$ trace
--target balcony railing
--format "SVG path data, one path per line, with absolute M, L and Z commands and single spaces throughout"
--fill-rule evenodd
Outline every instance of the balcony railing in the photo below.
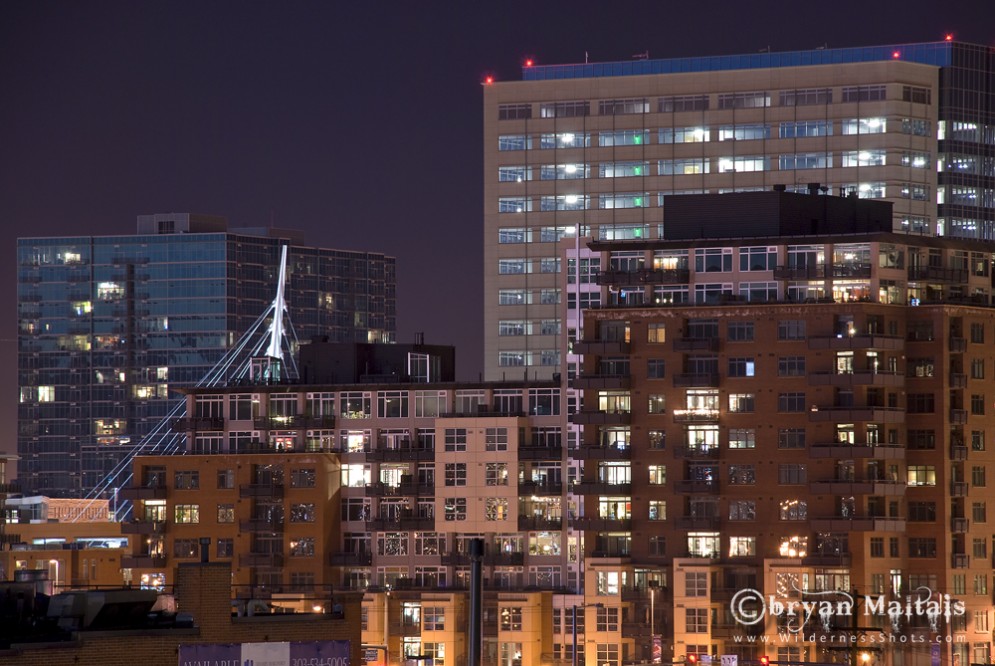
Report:
M 390 445 L 386 442 L 380 442 L 376 448 L 369 448 L 365 450 L 367 460 L 371 462 L 392 462 L 425 461 L 433 460 L 436 453 L 428 442 L 422 442 L 414 440 L 404 440 Z
M 146 535 L 160 535 L 165 533 L 166 529 L 166 521 L 160 520 L 156 521 L 150 520 L 133 520 L 133 521 L 121 523 L 121 530 L 122 534 Z
M 167 498 L 168 492 L 166 485 L 141 486 L 130 486 L 122 488 L 118 491 L 118 499 L 135 501 L 146 500 L 159 500 Z
M 903 446 L 860 443 L 851 444 L 835 442 L 828 443 L 814 443 L 809 450 L 810 457 L 816 459 L 828 458 L 837 459 L 863 459 L 896 460 L 904 459 L 906 450 Z
M 718 422 L 721 412 L 717 409 L 680 409 L 672 411 L 675 423 L 707 423 Z
M 950 446 L 950 456 L 952 461 L 963 461 L 967 459 L 968 455 L 968 449 L 966 445 L 953 443 Z
M 175 419 L 172 423 L 172 429 L 174 432 L 197 431 L 223 431 L 225 428 L 225 419 L 222 417 L 215 417 L 211 418 L 203 417 Z
M 951 531 L 954 533 L 966 533 L 969 528 L 969 519 L 963 517 L 951 518 Z
M 706 387 L 715 388 L 719 387 L 720 378 L 718 373 L 682 373 L 673 375 L 673 385 L 676 387 Z
M 968 271 L 965 269 L 958 269 L 929 266 L 908 266 L 908 279 L 911 281 L 918 281 L 923 280 L 935 282 L 966 283 L 968 280 Z
M 280 521 L 269 519 L 250 519 L 239 522 L 241 532 L 264 532 L 279 533 L 284 531 L 284 523 Z
M 563 519 L 559 517 L 544 517 L 519 515 L 518 520 L 518 529 L 522 531 L 550 531 L 562 529 Z
M 584 355 L 606 356 L 607 355 L 624 355 L 629 353 L 631 347 L 629 342 L 621 340 L 582 340 L 574 343 L 573 348 L 574 353 Z
M 717 460 L 720 456 L 721 450 L 718 446 L 713 447 L 695 446 L 678 446 L 673 448 L 675 457 L 679 459 L 696 460 Z
M 260 484 L 244 484 L 240 486 L 240 497 L 244 499 L 260 497 L 277 498 L 282 498 L 284 494 L 284 485 L 281 483 L 262 483 Z
M 949 376 L 950 386 L 951 389 L 964 389 L 967 385 L 967 375 L 964 373 L 959 373 L 951 372 Z
M 563 483 L 559 481 L 540 481 L 527 480 L 518 482 L 519 495 L 534 495 L 538 496 L 549 495 L 561 495 L 563 490 Z
M 675 490 L 680 493 L 698 493 L 715 494 L 719 492 L 719 483 L 717 479 L 705 480 L 707 479 L 686 479 L 677 481 L 675 485 Z
M 518 456 L 519 460 L 560 460 L 563 455 L 563 446 L 550 446 L 546 445 L 538 446 L 530 445 L 521 445 L 518 450 Z
M 631 458 L 631 448 L 627 446 L 612 445 L 583 445 L 578 448 L 571 451 L 571 457 L 581 460 L 626 460 Z
M 899 481 L 890 481 L 882 479 L 845 478 L 837 478 L 823 479 L 810 482 L 810 491 L 815 494 L 858 495 L 886 495 L 890 496 L 901 495 L 905 493 L 906 483 Z
M 906 528 L 906 519 L 853 515 L 855 516 L 835 516 L 815 518 L 811 519 L 811 529 L 821 532 L 844 532 L 851 531 L 864 532 L 868 531 L 883 532 L 904 532 Z
M 329 553 L 329 564 L 332 566 L 369 566 L 372 562 L 372 553 L 368 552 L 348 552 L 344 553 Z
M 835 386 L 839 387 L 864 386 L 899 387 L 905 385 L 906 377 L 895 372 L 889 372 L 866 370 L 855 370 L 849 373 L 827 372 L 815 372 L 809 373 L 809 384 L 813 386 Z
M 571 383 L 572 387 L 579 390 L 584 389 L 628 389 L 631 385 L 631 375 L 609 374 L 584 374 L 574 378 Z
M 955 569 L 964 569 L 969 568 L 970 562 L 970 558 L 967 554 L 953 553 L 951 556 L 951 566 Z
M 631 483 L 627 482 L 599 481 L 580 481 L 571 485 L 571 492 L 575 494 L 586 495 L 591 495 L 595 494 L 600 495 L 605 494 L 610 495 L 627 494 L 631 492 Z
M 968 415 L 968 411 L 964 409 L 960 409 L 950 408 L 950 423 L 954 425 L 963 425 L 967 423 Z
M 593 531 L 626 531 L 631 529 L 631 520 L 626 518 L 608 518 L 596 516 L 583 516 L 579 517 L 574 517 L 569 520 L 569 524 L 573 529 Z
M 689 269 L 664 269 L 642 268 L 633 271 L 613 270 L 605 270 L 596 274 L 596 283 L 601 286 L 631 286 L 673 284 L 684 284 L 688 283 L 690 275 Z
M 900 408 L 866 405 L 814 405 L 809 412 L 809 420 L 813 422 L 859 422 L 904 423 L 906 410 Z
M 716 337 L 714 338 L 676 338 L 674 341 L 674 351 L 706 351 L 717 352 L 720 347 L 720 339 Z
M 950 485 L 950 491 L 951 497 L 966 497 L 968 493 L 969 488 L 968 483 L 964 482 L 952 481 Z
M 812 266 L 778 266 L 773 269 L 773 278 L 781 280 L 814 280 L 825 279 L 827 274 L 826 264 Z
M 585 425 L 625 425 L 631 423 L 631 412 L 627 411 L 584 410 L 577 412 L 570 417 L 573 423 Z
M 865 349 L 895 351 L 904 349 L 906 340 L 900 337 L 875 334 L 855 333 L 851 335 L 847 333 L 840 333 L 832 336 L 817 336 L 809 337 L 808 342 L 809 349 L 816 350 L 826 349 L 835 350 Z
M 284 561 L 284 557 L 282 553 L 257 553 L 251 552 L 239 556 L 239 565 L 245 567 L 279 567 L 283 565 Z
M 408 529 L 417 530 L 432 530 L 435 526 L 435 517 L 422 515 L 412 511 L 403 511 L 396 515 L 382 516 L 370 519 L 366 522 L 368 529 L 381 531 L 388 530 Z
M 948 343 L 948 348 L 951 353 L 962 353 L 966 352 L 967 346 L 967 342 L 965 338 L 961 337 L 950 337 Z
M 677 525 L 680 529 L 695 530 L 717 530 L 722 520 L 716 516 L 700 517 L 685 516 L 677 518 Z
M 162 568 L 166 566 L 166 556 L 157 556 L 145 554 L 131 556 L 122 556 L 121 561 L 121 567 L 131 569 Z

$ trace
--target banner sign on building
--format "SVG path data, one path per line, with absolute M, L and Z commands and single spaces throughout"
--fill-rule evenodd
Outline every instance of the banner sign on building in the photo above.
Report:
M 308 641 L 306 642 L 282 642 L 215 644 L 184 644 L 179 647 L 179 666 L 350 666 L 350 641 Z

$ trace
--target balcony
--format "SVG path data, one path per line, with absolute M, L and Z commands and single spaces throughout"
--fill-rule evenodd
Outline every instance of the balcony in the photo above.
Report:
M 434 496 L 435 492 L 435 484 L 424 481 L 409 479 L 402 477 L 402 481 L 397 487 L 398 494 L 401 496 L 419 496 L 423 497 L 430 496 Z
M 555 461 L 561 460 L 563 455 L 563 445 L 553 446 L 544 445 L 540 446 L 530 445 L 521 445 L 518 450 L 518 459 L 534 461 L 538 460 Z
M 814 459 L 822 459 L 826 458 L 837 459 L 865 459 L 888 460 L 901 460 L 905 458 L 905 448 L 901 446 L 889 445 L 830 443 L 815 443 L 809 450 L 810 457 Z
M 282 533 L 284 530 L 284 525 L 282 521 L 277 521 L 269 519 L 251 519 L 240 521 L 239 525 L 241 532 L 255 532 Z
M 661 269 L 644 268 L 633 271 L 613 270 L 607 270 L 597 273 L 596 278 L 597 284 L 601 286 L 631 286 L 677 284 L 685 284 L 689 282 L 690 273 L 689 269 Z
M 679 446 L 674 448 L 674 454 L 676 458 L 690 460 L 717 460 L 720 456 L 721 451 L 719 447 L 687 446 Z
M 393 497 L 403 495 L 400 491 L 399 486 L 391 485 L 381 482 L 376 482 L 365 485 L 365 495 L 369 497 Z
M 949 375 L 950 389 L 965 389 L 967 386 L 967 375 L 964 373 L 959 373 L 951 372 Z
M 571 518 L 569 522 L 570 527 L 576 530 L 593 531 L 627 531 L 631 529 L 631 520 L 626 518 L 622 519 L 616 518 L 608 518 L 597 516 L 583 516 Z
M 965 482 L 952 481 L 950 485 L 950 493 L 951 497 L 966 497 L 968 494 L 969 485 Z
M 131 520 L 133 521 L 121 523 L 121 530 L 122 534 L 144 535 L 163 535 L 166 531 L 166 522 L 161 520 L 157 521 L 147 520 Z
M 552 496 L 557 496 L 562 494 L 563 488 L 563 483 L 559 481 L 544 481 L 527 480 L 518 482 L 518 489 L 519 495 Z
M 216 418 L 183 418 L 172 420 L 171 427 L 174 432 L 199 431 L 223 431 L 225 428 L 225 419 L 220 417 Z
M 255 498 L 269 498 L 278 499 L 284 497 L 284 484 L 280 483 L 262 483 L 260 484 L 244 484 L 239 487 L 240 498 L 244 499 Z
M 134 556 L 121 556 L 121 567 L 128 569 L 140 569 L 165 568 L 167 560 L 165 556 L 155 556 L 147 554 L 141 554 Z
M 166 485 L 154 485 L 150 486 L 130 486 L 122 488 L 118 491 L 118 499 L 135 501 L 148 500 L 162 500 L 167 498 L 168 492 Z
M 421 623 L 416 621 L 406 620 L 399 621 L 393 620 L 389 623 L 389 636 L 400 636 L 407 637 L 420 636 L 421 630 Z
M 632 621 L 622 622 L 621 629 L 621 634 L 623 639 L 639 639 L 648 644 L 651 642 L 651 635 L 649 622 L 641 621 Z
M 631 448 L 627 446 L 612 445 L 583 445 L 578 448 L 571 451 L 571 457 L 575 459 L 584 460 L 626 460 L 631 459 Z
M 715 516 L 699 517 L 686 516 L 677 518 L 677 527 L 681 529 L 690 530 L 715 530 L 719 528 L 721 521 L 719 517 Z
M 383 516 L 371 519 L 366 522 L 368 530 L 385 531 L 394 531 L 407 529 L 414 530 L 433 530 L 435 527 L 435 518 L 431 516 L 426 516 L 418 514 L 413 511 L 402 511 L 398 515 L 388 516 Z
M 968 456 L 968 450 L 967 446 L 963 444 L 951 443 L 950 448 L 950 457 L 952 461 L 965 461 Z
M 303 426 L 307 428 L 323 429 L 334 428 L 336 423 L 336 417 L 333 415 L 305 415 L 303 418 Z
M 878 532 L 904 532 L 906 528 L 906 520 L 893 518 L 862 516 L 854 516 L 848 517 L 836 516 L 811 519 L 811 529 L 820 532 L 846 532 L 850 531 L 863 532 L 871 531 Z
M 894 423 L 903 423 L 905 419 L 905 409 L 891 408 L 881 406 L 861 405 L 842 406 L 836 405 L 815 405 L 809 412 L 809 420 L 813 422 L 829 422 L 844 423 L 863 422 Z
M 951 531 L 954 533 L 966 533 L 969 529 L 969 519 L 961 517 L 951 518 Z
M 884 495 L 889 496 L 904 495 L 906 487 L 906 483 L 897 481 L 888 481 L 881 479 L 846 479 L 837 478 L 814 481 L 810 483 L 810 492 L 814 494 L 855 495 Z
M 870 264 L 860 263 L 835 263 L 830 266 L 829 271 L 831 277 L 836 278 L 870 278 L 872 270 Z
M 717 409 L 681 409 L 672 411 L 675 423 L 713 423 L 718 422 L 721 412 Z
M 563 523 L 562 518 L 557 517 L 524 516 L 519 514 L 518 521 L 518 529 L 521 531 L 550 531 L 561 530 Z
M 719 388 L 719 373 L 683 373 L 673 375 L 673 385 L 676 387 L 702 387 Z
M 774 279 L 783 280 L 816 280 L 825 279 L 827 276 L 826 264 L 812 266 L 778 266 L 774 268 L 773 273 Z
M 719 490 L 719 483 L 717 479 L 706 480 L 704 479 L 693 479 L 689 480 L 680 480 L 676 482 L 675 487 L 676 492 L 681 493 L 689 493 L 694 494 L 698 493 L 713 494 L 718 494 Z
M 720 347 L 720 338 L 676 338 L 674 341 L 674 350 L 682 352 L 704 351 L 717 352 Z
M 965 353 L 967 348 L 967 342 L 965 338 L 961 337 L 951 337 L 948 341 L 948 348 L 951 353 Z
M 964 569 L 969 568 L 970 562 L 970 558 L 968 555 L 959 553 L 953 553 L 951 556 L 951 566 L 955 569 Z
M 239 556 L 239 566 L 244 567 L 281 567 L 284 563 L 284 557 L 282 553 L 259 553 L 251 552 Z
M 901 337 L 872 334 L 865 334 L 857 333 L 853 335 L 840 333 L 832 336 L 814 336 L 809 338 L 808 347 L 812 350 L 840 350 L 863 349 L 894 351 L 904 350 L 905 344 L 905 339 Z
M 631 493 L 631 483 L 627 482 L 587 481 L 580 481 L 573 484 L 570 489 L 573 494 L 584 495 L 625 495 Z
M 850 566 L 852 558 L 850 552 L 843 552 L 841 553 L 815 553 L 808 555 L 802 557 L 802 564 L 806 566 Z
M 369 566 L 372 562 L 372 553 L 368 552 L 349 552 L 345 553 L 329 553 L 329 565 L 334 566 Z
M 522 566 L 524 563 L 524 552 L 501 552 L 495 553 L 487 552 L 481 558 L 482 565 L 491 566 Z M 472 561 L 470 555 L 466 553 L 458 551 L 441 554 L 441 565 L 450 566 L 469 565 Z
M 908 266 L 908 280 L 913 281 L 948 282 L 949 283 L 966 283 L 968 280 L 968 271 L 964 269 L 945 268 L 932 266 Z
M 253 427 L 260 430 L 279 429 L 294 429 L 303 427 L 304 419 L 303 415 L 288 415 L 286 416 L 274 416 L 258 417 L 253 420 Z
M 367 462 L 398 462 L 429 461 L 434 460 L 435 450 L 426 444 L 405 440 L 403 444 L 398 446 L 387 446 L 385 442 L 374 448 L 365 450 Z
M 618 375 L 584 374 L 574 378 L 571 383 L 572 388 L 580 390 L 585 389 L 629 389 L 631 385 L 631 377 L 628 375 Z
M 631 412 L 627 411 L 615 411 L 585 410 L 577 412 L 570 417 L 572 423 L 583 425 L 627 425 L 631 423 Z
M 609 356 L 610 355 L 626 355 L 630 352 L 631 346 L 629 342 L 622 340 L 582 340 L 573 343 L 573 352 L 577 354 L 584 355 Z
M 960 409 L 950 408 L 950 423 L 953 425 L 963 425 L 967 423 L 968 415 L 968 411 L 964 409 Z
M 864 386 L 899 387 L 905 385 L 905 376 L 892 372 L 876 372 L 868 370 L 845 373 L 823 372 L 809 373 L 809 386 L 830 386 L 841 387 Z

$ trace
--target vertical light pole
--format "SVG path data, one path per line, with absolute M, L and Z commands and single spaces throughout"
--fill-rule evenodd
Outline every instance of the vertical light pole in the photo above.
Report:
M 572 607 L 572 666 L 578 666 L 577 635 L 577 612 L 578 608 L 583 609 L 589 607 L 601 608 L 605 605 L 599 602 L 598 603 L 588 604 L 574 604 Z M 585 636 L 587 630 L 585 625 Z
M 651 663 L 657 663 L 656 654 L 656 647 L 655 616 L 655 586 L 651 585 L 649 586 L 650 600 L 650 612 L 651 650 Z

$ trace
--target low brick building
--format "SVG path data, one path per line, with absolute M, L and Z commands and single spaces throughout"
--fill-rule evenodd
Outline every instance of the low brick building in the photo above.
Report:
M 231 611 L 231 566 L 226 562 L 178 564 L 174 589 L 178 612 L 193 615 L 193 628 L 169 628 L 87 631 L 75 632 L 69 641 L 13 645 L 11 650 L 0 651 L 0 661 L 28 666 L 57 666 L 82 664 L 164 666 L 176 666 L 180 644 L 337 640 L 349 640 L 351 645 L 350 662 L 361 663 L 360 632 L 360 595 L 348 592 L 335 597 L 336 614 L 312 614 L 257 615 L 249 617 L 233 617 Z

